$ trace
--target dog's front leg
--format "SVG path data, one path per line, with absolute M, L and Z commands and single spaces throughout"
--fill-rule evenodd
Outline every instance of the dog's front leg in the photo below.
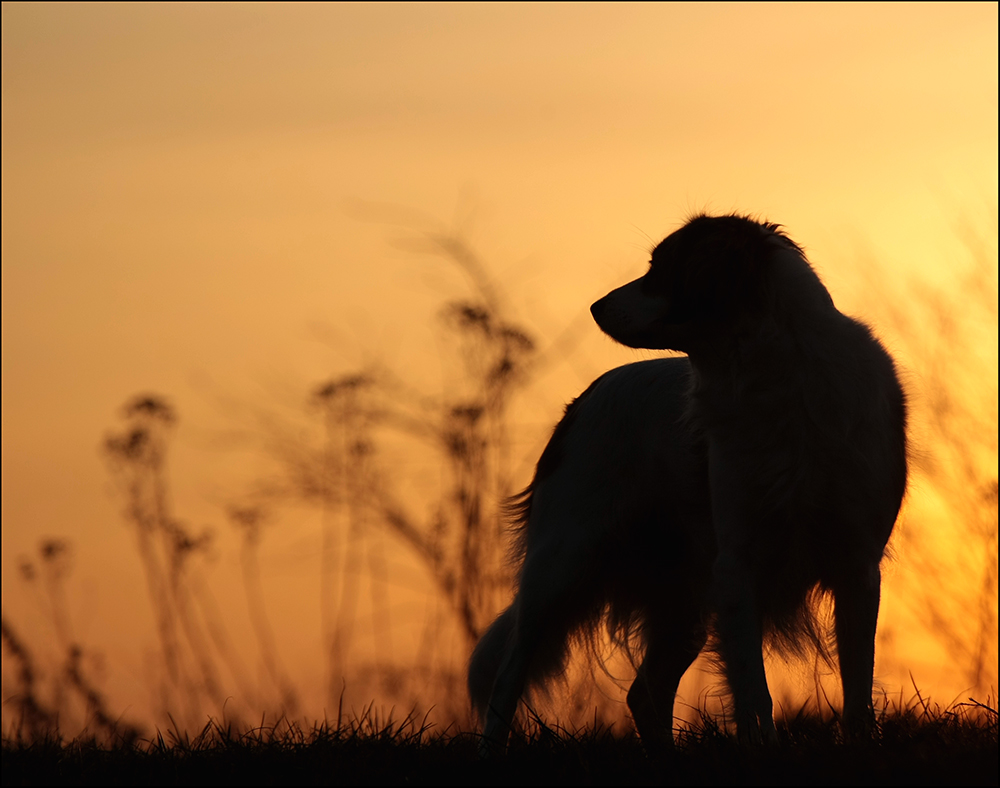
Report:
M 773 719 L 773 703 L 768 689 L 763 659 L 761 616 L 756 596 L 757 568 L 754 564 L 760 527 L 748 514 L 752 509 L 747 505 L 749 490 L 746 458 L 739 462 L 715 442 L 709 441 L 709 460 L 713 523 L 718 549 L 712 579 L 712 602 L 716 616 L 717 645 L 732 695 L 738 736 L 742 742 L 777 742 L 777 735 Z
M 724 663 L 726 675 L 733 698 L 734 712 L 739 741 L 749 743 L 776 742 L 777 736 L 773 720 L 773 702 L 767 686 L 762 649 L 762 634 L 757 607 L 753 591 L 753 572 L 741 557 L 730 554 L 719 554 L 713 569 L 713 579 L 718 651 Z

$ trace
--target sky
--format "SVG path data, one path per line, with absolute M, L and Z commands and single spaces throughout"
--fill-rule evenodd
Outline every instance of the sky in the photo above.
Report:
M 2 4 L 2 578 L 4 615 L 42 652 L 48 639 L 43 605 L 16 569 L 47 538 L 65 538 L 73 545 L 69 608 L 79 640 L 105 655 L 104 687 L 116 705 L 137 707 L 155 634 L 140 563 L 100 446 L 121 424 L 121 405 L 140 391 L 166 396 L 180 414 L 171 449 L 171 492 L 178 513 L 221 534 L 210 575 L 239 640 L 251 630 L 235 588 L 239 547 L 225 525 L 224 508 L 251 482 L 262 461 L 224 440 L 239 414 L 259 408 L 296 409 L 314 383 L 377 359 L 417 386 L 441 386 L 435 318 L 443 301 L 463 296 L 468 286 L 447 263 L 416 254 L 402 242 L 442 228 L 459 233 L 480 253 L 526 326 L 545 339 L 573 327 L 573 348 L 518 407 L 542 439 L 564 405 L 603 370 L 647 356 L 612 345 L 585 316 L 590 302 L 642 271 L 650 247 L 695 211 L 746 211 L 781 223 L 806 250 L 842 309 L 875 320 L 888 313 L 868 269 L 876 265 L 884 281 L 946 283 L 966 256 L 955 228 L 971 228 L 996 249 L 997 163 L 997 5 L 992 3 L 746 4 Z M 261 560 L 273 612 L 295 607 L 304 560 L 315 540 L 315 522 L 292 515 L 263 542 Z M 315 650 L 314 614 L 278 612 L 288 663 Z M 426 583 L 397 544 L 399 615 L 416 619 L 405 593 L 426 605 Z M 947 674 L 947 665 L 927 664 L 926 682 Z M 996 324 L 985 338 L 995 369 Z M 301 676 L 315 670 L 316 657 L 302 657 Z

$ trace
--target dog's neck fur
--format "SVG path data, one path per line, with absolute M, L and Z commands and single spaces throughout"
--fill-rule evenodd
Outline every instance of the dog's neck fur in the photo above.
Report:
M 769 290 L 764 294 L 766 315 L 780 315 L 780 322 L 753 315 L 747 330 L 734 332 L 723 339 L 715 336 L 708 337 L 704 343 L 694 343 L 688 352 L 692 367 L 692 416 L 699 422 L 700 402 L 709 406 L 713 413 L 738 412 L 748 398 L 777 401 L 796 396 L 786 383 L 795 378 L 794 369 L 801 365 L 814 363 L 828 343 L 817 341 L 817 334 L 829 331 L 841 332 L 855 322 L 837 310 L 827 289 L 797 247 L 778 235 L 772 235 L 770 242 L 775 248 L 769 264 L 772 268 Z

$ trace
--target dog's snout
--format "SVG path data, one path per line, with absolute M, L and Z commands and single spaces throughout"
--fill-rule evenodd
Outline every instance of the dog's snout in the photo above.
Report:
M 607 295 L 592 304 L 590 308 L 591 313 L 594 319 L 600 324 L 601 320 L 601 317 L 605 311 L 606 307 Z

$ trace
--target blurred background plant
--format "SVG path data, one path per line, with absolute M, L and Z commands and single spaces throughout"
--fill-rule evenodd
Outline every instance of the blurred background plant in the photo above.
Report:
M 105 673 L 101 652 L 84 649 L 75 634 L 68 608 L 65 582 L 72 570 L 73 557 L 70 543 L 62 539 L 47 539 L 40 542 L 36 559 L 21 558 L 20 579 L 32 590 L 39 618 L 51 627 L 52 645 L 39 653 L 33 652 L 4 615 L 0 624 L 4 654 L 3 681 L 4 710 L 12 712 L 3 728 L 3 738 L 29 742 L 40 740 L 57 741 L 68 731 L 106 743 L 132 743 L 140 734 L 142 729 L 113 715 L 93 677 Z
M 256 689 L 248 680 L 246 669 L 230 637 L 201 566 L 212 550 L 213 533 L 207 528 L 196 534 L 173 514 L 168 481 L 167 457 L 171 431 L 177 419 L 173 407 L 161 396 L 147 394 L 135 396 L 123 407 L 124 429 L 105 438 L 105 454 L 124 505 L 123 516 L 134 533 L 158 635 L 161 659 L 148 680 L 162 718 L 176 719 L 184 726 L 198 726 L 207 709 L 221 717 L 224 707 L 230 719 L 262 708 Z M 242 701 L 227 706 L 233 685 Z
M 905 282 L 903 292 L 878 276 L 883 269 L 873 263 L 868 268 L 881 301 L 870 306 L 893 336 L 910 391 L 912 452 L 914 457 L 911 499 L 918 488 L 925 503 L 918 509 L 910 505 L 901 534 L 901 570 L 907 574 L 910 605 L 916 621 L 943 647 L 972 693 L 995 692 L 997 677 L 998 608 L 998 496 L 997 461 L 998 297 L 997 214 L 994 206 L 989 224 L 982 226 L 963 218 L 956 222 L 955 235 L 959 242 L 940 268 L 948 274 L 933 283 L 915 278 Z
M 282 502 L 304 502 L 320 507 L 322 532 L 320 601 L 324 648 L 327 654 L 327 704 L 335 705 L 348 677 L 361 586 L 368 585 L 372 626 L 379 655 L 393 654 L 385 539 L 401 544 L 423 567 L 461 640 L 460 653 L 467 655 L 510 593 L 512 577 L 506 563 L 507 530 L 503 504 L 514 491 L 514 468 L 524 466 L 524 458 L 513 455 L 513 436 L 521 430 L 512 417 L 513 404 L 545 361 L 529 328 L 514 314 L 505 293 L 474 249 L 457 231 L 411 232 L 399 245 L 412 252 L 440 257 L 462 276 L 468 295 L 447 301 L 437 312 L 444 380 L 441 394 L 429 393 L 381 363 L 315 384 L 306 406 L 315 416 L 311 430 L 297 429 L 271 414 L 260 419 L 267 453 L 278 462 L 280 473 L 258 483 L 249 498 L 280 506 Z M 442 622 L 432 614 L 409 673 L 424 671 L 424 679 L 446 687 L 447 706 L 456 714 L 465 715 L 463 658 L 436 659 Z M 400 675 L 383 655 L 376 666 L 384 688 L 399 687 Z M 418 459 L 389 465 L 386 448 L 404 444 Z M 407 477 L 406 466 L 415 467 L 419 481 Z M 567 347 L 573 338 L 567 333 L 559 340 Z

